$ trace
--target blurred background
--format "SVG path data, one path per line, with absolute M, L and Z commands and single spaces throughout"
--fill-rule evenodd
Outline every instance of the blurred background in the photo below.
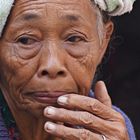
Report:
M 107 61 L 104 65 L 103 69 L 104 73 L 103 78 L 107 86 L 114 105 L 118 106 L 120 108 L 129 116 L 133 123 L 136 134 L 138 140 L 140 140 L 140 87 L 140 1 L 138 0 L 137 0 L 134 6 L 134 11 L 129 14 L 127 14 L 121 17 L 117 17 L 113 19 L 115 24 L 115 33 L 112 39 L 113 40 L 111 46 L 113 46 L 113 48 L 110 55 L 109 61 Z

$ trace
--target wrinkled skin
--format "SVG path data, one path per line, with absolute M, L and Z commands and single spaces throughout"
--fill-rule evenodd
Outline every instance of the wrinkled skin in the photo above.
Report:
M 10 16 L 2 37 L 0 40 L 0 85 L 4 96 L 13 114 L 20 132 L 22 140 L 36 140 L 57 139 L 58 136 L 61 139 L 75 140 L 79 139 L 88 140 L 101 140 L 101 134 L 105 135 L 108 140 L 128 140 L 125 124 L 122 116 L 111 108 L 111 102 L 103 82 L 98 82 L 95 89 L 96 100 L 88 97 L 95 71 L 103 56 L 107 47 L 113 29 L 113 25 L 110 21 L 104 25 L 104 37 L 101 42 L 98 34 L 96 9 L 92 7 L 89 0 L 16 0 L 15 5 Z M 56 100 L 47 101 L 38 97 L 38 93 L 46 93 L 50 96 L 55 94 L 55 96 L 65 95 L 68 98 L 66 103 L 55 102 Z M 49 129 L 47 121 L 52 121 L 55 126 L 53 130 Z M 50 106 L 54 107 L 52 112 L 56 112 L 52 115 L 48 113 Z M 76 129 L 72 127 L 76 125 L 83 126 L 83 129 Z M 64 122 L 70 124 L 69 126 L 63 126 Z

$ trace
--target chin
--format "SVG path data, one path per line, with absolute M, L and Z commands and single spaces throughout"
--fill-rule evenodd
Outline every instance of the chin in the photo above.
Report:
M 49 106 L 59 107 L 60 106 L 56 103 L 52 104 L 42 103 L 35 101 L 28 101 L 28 103 L 26 102 L 23 103 L 22 101 L 22 104 L 20 103 L 17 104 L 18 108 L 19 108 L 20 112 L 27 113 L 30 115 L 35 116 L 33 117 L 37 117 L 37 118 L 42 116 L 43 118 L 43 113 L 45 108 Z

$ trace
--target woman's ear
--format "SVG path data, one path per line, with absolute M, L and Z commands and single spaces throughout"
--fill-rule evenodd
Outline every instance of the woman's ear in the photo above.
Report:
M 112 21 L 110 21 L 106 23 L 104 27 L 105 27 L 105 33 L 106 31 L 105 38 L 105 39 L 110 40 L 112 34 L 114 29 L 114 25 Z
M 105 55 L 105 51 L 106 51 L 109 44 L 110 38 L 111 40 L 111 36 L 112 34 L 114 29 L 114 25 L 112 21 L 107 22 L 105 25 L 104 23 L 103 37 L 101 41 L 100 48 L 100 52 L 99 63 L 97 64 L 100 64 L 102 60 L 104 53 Z

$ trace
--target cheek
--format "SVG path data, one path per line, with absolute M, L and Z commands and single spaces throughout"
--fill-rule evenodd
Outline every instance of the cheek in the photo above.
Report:
M 96 57 L 91 53 L 90 53 L 85 56 L 81 58 L 75 59 L 72 60 L 72 62 L 69 58 L 68 61 L 69 66 L 68 68 L 73 78 L 76 82 L 79 89 L 79 94 L 88 96 L 89 92 L 91 88 L 91 86 L 93 79 L 96 69 L 97 66 L 96 61 Z
M 34 74 L 36 72 L 37 66 L 38 57 L 34 57 L 33 59 L 27 60 L 22 59 L 17 56 L 14 52 L 14 50 L 7 45 L 7 47 L 4 48 L 6 49 L 1 49 L 0 60 L 0 72 L 1 70 L 0 76 L 0 80 L 2 84 L 5 88 L 11 92 L 15 92 L 15 90 L 19 90 L 25 84 Z

